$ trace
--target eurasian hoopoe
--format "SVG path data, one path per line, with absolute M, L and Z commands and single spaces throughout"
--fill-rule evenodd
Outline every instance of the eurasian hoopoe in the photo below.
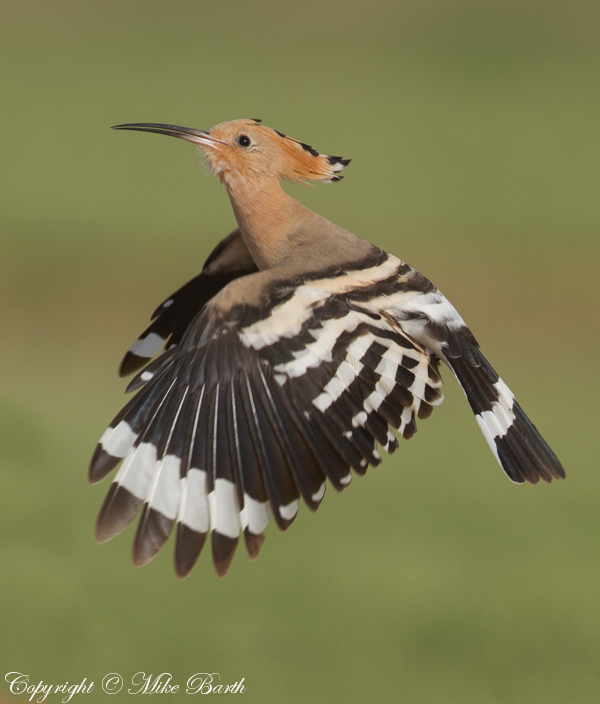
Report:
M 250 558 L 257 557 L 264 538 L 262 532 L 273 515 L 279 528 L 287 530 L 298 512 L 300 497 L 314 511 L 325 495 L 327 478 L 338 491 L 350 484 L 352 468 L 360 475 L 381 462 L 377 443 L 391 453 L 399 447 L 394 430 L 407 440 L 417 431 L 415 417 L 426 419 L 443 400 L 439 360 L 449 366 L 461 384 L 486 440 L 509 479 L 518 483 L 565 477 L 562 466 L 486 359 L 459 313 L 427 278 L 405 263 L 306 208 L 282 191 L 279 180 L 336 182 L 350 160 L 325 155 L 254 120 L 241 119 L 221 124 L 208 131 L 151 123 L 117 125 L 116 129 L 137 130 L 179 137 L 201 147 L 209 167 L 226 186 L 239 227 L 215 248 L 199 274 L 157 308 L 152 322 L 126 354 L 120 369 L 121 376 L 140 370 L 127 389 L 140 391 L 120 412 L 100 440 L 91 463 L 89 479 L 95 484 L 122 462 L 99 515 L 96 531 L 97 542 L 106 542 L 124 529 L 143 508 L 132 552 L 135 565 L 144 565 L 159 551 L 177 522 L 175 569 L 183 578 L 194 566 L 210 530 L 215 571 L 223 577 L 229 568 L 242 531 Z

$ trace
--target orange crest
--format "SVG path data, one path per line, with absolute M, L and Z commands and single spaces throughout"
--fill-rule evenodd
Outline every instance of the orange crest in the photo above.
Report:
M 309 145 L 294 139 L 276 130 L 264 127 L 264 129 L 277 134 L 280 139 L 278 144 L 286 157 L 287 169 L 282 173 L 282 177 L 291 182 L 303 183 L 308 180 L 330 183 L 339 181 L 344 177 L 338 174 L 352 161 L 338 156 L 331 156 L 319 153 Z

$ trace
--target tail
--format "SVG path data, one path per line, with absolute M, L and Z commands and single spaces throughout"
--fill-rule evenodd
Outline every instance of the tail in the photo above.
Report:
M 565 472 L 560 462 L 516 401 L 513 394 L 491 366 L 477 347 L 469 343 L 469 353 L 454 357 L 447 356 L 447 362 L 456 376 L 469 402 L 484 436 L 493 453 L 504 471 L 513 482 L 520 483 L 528 482 L 534 484 L 538 482 L 540 478 L 547 482 L 565 477 Z

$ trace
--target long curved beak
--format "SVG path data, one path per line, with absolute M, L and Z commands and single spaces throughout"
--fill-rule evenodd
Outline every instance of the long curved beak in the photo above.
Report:
M 203 147 L 214 147 L 218 144 L 222 144 L 227 146 L 227 142 L 212 137 L 208 131 L 166 124 L 156 123 L 129 123 L 114 126 L 110 129 L 117 129 L 157 133 L 180 138 Z

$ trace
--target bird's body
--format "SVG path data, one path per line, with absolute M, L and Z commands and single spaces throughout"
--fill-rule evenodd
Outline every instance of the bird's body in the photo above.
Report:
M 154 556 L 178 522 L 175 561 L 177 573 L 185 577 L 196 561 L 207 535 L 211 531 L 214 564 L 220 576 L 228 571 L 241 531 L 251 557 L 257 557 L 270 516 L 285 530 L 295 518 L 301 498 L 315 510 L 324 496 L 327 479 L 340 491 L 351 481 L 351 468 L 360 474 L 380 462 L 377 444 L 392 452 L 399 446 L 393 431 L 408 439 L 416 432 L 416 417 L 425 419 L 442 400 L 439 360 L 451 367 L 464 391 L 488 444 L 507 475 L 515 482 L 547 480 L 564 476 L 563 468 L 483 355 L 461 316 L 432 283 L 412 267 L 302 206 L 281 189 L 279 179 L 335 181 L 349 160 L 324 155 L 252 120 L 237 120 L 214 127 L 210 132 L 157 124 L 124 125 L 119 127 L 179 136 L 202 147 L 208 163 L 227 188 L 239 227 L 213 250 L 201 274 L 164 302 L 155 312 L 152 323 L 128 351 L 120 368 L 123 375 L 141 369 L 128 388 L 141 390 L 113 421 L 98 445 L 90 470 L 90 480 L 99 481 L 123 460 L 96 525 L 101 543 L 117 534 L 143 509 L 134 546 L 134 562 L 141 566 Z

